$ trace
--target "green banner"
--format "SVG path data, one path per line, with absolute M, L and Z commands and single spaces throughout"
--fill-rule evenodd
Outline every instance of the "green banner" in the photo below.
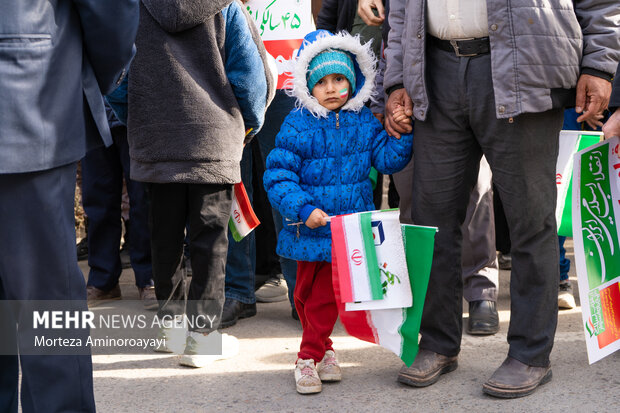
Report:
M 581 155 L 581 174 L 580 189 L 581 199 L 578 200 L 581 214 L 581 224 L 589 289 L 595 288 L 620 275 L 620 246 L 618 240 L 618 230 L 612 202 L 609 162 L 609 145 L 601 145 Z

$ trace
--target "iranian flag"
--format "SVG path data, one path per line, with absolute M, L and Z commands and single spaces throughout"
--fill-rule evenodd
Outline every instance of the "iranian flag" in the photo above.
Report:
M 235 241 L 239 242 L 261 223 L 260 222 L 254 212 L 242 181 L 234 185 L 233 192 L 233 199 L 229 221 L 229 229 Z
M 582 150 L 598 143 L 602 138 L 602 133 L 585 131 L 561 130 L 559 137 L 559 151 L 556 163 L 556 177 L 557 191 L 556 218 L 558 231 L 558 235 L 563 236 L 572 236 L 572 204 L 573 160 L 574 154 Z
M 375 249 L 374 235 L 372 229 L 372 212 L 367 212 L 335 217 L 331 221 L 333 251 L 341 265 L 339 284 L 342 302 L 357 302 L 383 299 L 383 293 L 381 283 L 379 266 Z
M 341 322 L 349 334 L 359 339 L 374 343 L 390 350 L 399 356 L 408 367 L 413 363 L 418 351 L 418 339 L 423 308 L 430 275 L 436 228 L 407 225 L 401 225 L 407 264 L 410 285 L 413 298 L 411 307 L 373 310 L 353 311 L 346 311 L 346 306 L 341 297 L 341 284 L 338 261 L 341 257 L 336 253 L 335 240 L 332 244 L 332 268 L 333 286 Z

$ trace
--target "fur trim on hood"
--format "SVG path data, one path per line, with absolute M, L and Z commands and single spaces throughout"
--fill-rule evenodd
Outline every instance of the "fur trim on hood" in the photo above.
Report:
M 296 106 L 307 110 L 317 117 L 327 117 L 329 110 L 321 105 L 316 98 L 312 96 L 307 84 L 307 75 L 309 64 L 315 56 L 328 49 L 338 49 L 351 53 L 356 71 L 356 92 L 341 109 L 358 112 L 363 108 L 366 101 L 372 99 L 375 87 L 376 65 L 376 60 L 371 49 L 371 43 L 361 44 L 359 36 L 354 37 L 345 32 L 333 34 L 325 30 L 317 30 L 306 35 L 298 53 L 292 74 L 294 78 L 286 84 L 292 88 L 286 92 L 297 99 Z
M 234 0 L 141 0 L 144 5 L 151 15 L 160 25 L 165 30 L 170 33 L 174 33 L 186 30 L 194 27 L 204 22 L 209 18 L 213 16 L 230 4 Z

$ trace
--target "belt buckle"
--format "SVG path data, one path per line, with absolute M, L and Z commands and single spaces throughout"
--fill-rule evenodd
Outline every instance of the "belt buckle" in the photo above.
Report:
M 474 40 L 475 38 L 471 37 L 473 38 L 459 39 L 453 39 L 449 40 L 449 42 L 453 48 L 457 57 L 472 57 L 477 55 L 477 53 L 471 54 L 462 54 L 457 43 L 458 41 L 469 40 Z

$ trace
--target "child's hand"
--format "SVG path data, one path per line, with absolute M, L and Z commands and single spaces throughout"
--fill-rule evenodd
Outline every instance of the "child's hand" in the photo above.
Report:
M 405 127 L 405 125 L 411 125 L 412 123 L 411 115 L 405 112 L 405 106 L 397 105 L 393 112 L 393 121 L 402 127 Z
M 327 222 L 326 222 L 325 218 L 329 216 L 323 211 L 317 208 L 315 208 L 310 215 L 306 221 L 305 224 L 308 228 L 313 229 L 317 228 L 320 226 L 325 226 Z

